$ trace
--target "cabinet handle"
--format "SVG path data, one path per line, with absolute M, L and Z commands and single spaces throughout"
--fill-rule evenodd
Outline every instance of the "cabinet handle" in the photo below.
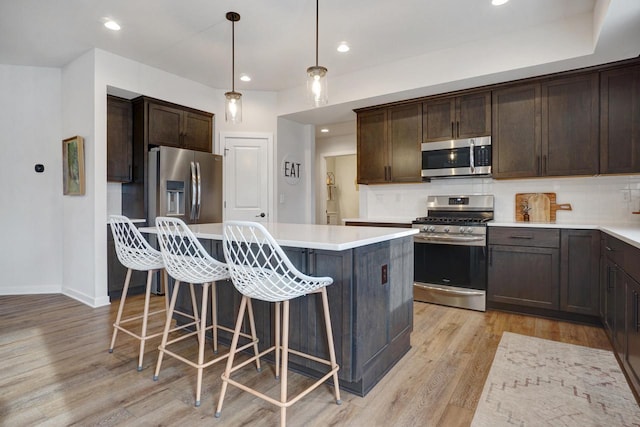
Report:
M 513 239 L 533 239 L 533 236 L 527 235 L 513 235 L 509 237 Z
M 541 168 L 540 155 L 536 156 L 536 169 L 539 175 L 543 174 L 542 173 Z
M 451 125 L 451 136 L 454 137 L 455 137 L 454 130 L 454 123 L 452 120 Z
M 608 246 L 605 246 L 605 249 L 610 252 L 616 251 L 615 250 Z
M 609 267 L 607 277 L 608 275 L 607 282 L 607 291 L 610 291 L 614 289 L 614 284 L 616 269 L 615 267 Z
M 489 250 L 489 266 L 492 266 L 493 251 L 493 247 L 492 246 Z
M 308 257 L 307 274 L 310 275 L 315 275 L 315 251 L 311 249 L 310 249 L 308 253 Z
M 459 129 L 460 127 L 459 121 L 457 121 L 456 124 L 456 128 L 457 128 L 456 132 L 456 136 L 459 137 L 460 135 Z
M 640 326 L 638 320 L 639 305 L 638 303 L 639 297 L 638 299 L 638 294 L 635 290 L 633 291 L 634 297 L 634 322 L 635 332 L 638 333 L 640 329 Z
M 543 164 L 542 168 L 543 170 L 543 174 L 546 175 L 547 173 L 547 156 L 545 155 L 543 155 Z
M 392 171 L 391 166 L 388 166 L 388 180 L 391 181 L 392 179 Z

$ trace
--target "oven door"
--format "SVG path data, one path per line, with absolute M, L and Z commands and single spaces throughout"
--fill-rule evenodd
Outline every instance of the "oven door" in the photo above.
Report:
M 444 244 L 420 242 L 416 241 L 414 245 L 415 260 L 414 265 L 414 299 L 418 301 L 430 302 L 482 311 L 486 308 L 486 298 L 487 276 L 486 267 L 487 253 L 486 244 L 479 246 L 469 246 L 461 244 Z

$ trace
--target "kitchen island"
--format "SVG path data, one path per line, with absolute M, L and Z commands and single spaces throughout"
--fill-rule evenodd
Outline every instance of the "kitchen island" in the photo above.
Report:
M 265 223 L 266 227 L 299 270 L 309 275 L 333 277 L 334 283 L 327 288 L 341 388 L 360 396 L 365 396 L 410 348 L 410 336 L 413 326 L 413 236 L 418 230 L 410 229 L 299 224 Z M 290 307 L 290 347 L 324 358 L 328 357 L 320 300 L 313 295 L 292 300 Z M 230 282 L 219 282 L 217 289 L 218 319 L 221 325 L 233 328 L 241 297 Z M 222 224 L 193 224 L 190 228 L 216 260 L 224 260 L 222 244 Z M 253 306 L 261 350 L 273 344 L 273 305 L 262 301 L 254 301 Z M 326 370 L 326 366 L 291 354 L 289 363 L 292 370 L 314 377 L 320 377 Z M 179 300 L 180 310 L 190 311 L 189 295 L 180 295 Z M 230 335 L 220 332 L 221 341 L 230 341 Z M 141 228 L 142 232 L 155 233 L 155 228 Z

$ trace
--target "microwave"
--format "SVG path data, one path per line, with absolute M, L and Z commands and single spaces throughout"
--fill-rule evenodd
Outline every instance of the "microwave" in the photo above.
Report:
M 488 177 L 491 173 L 491 136 L 485 136 L 483 137 L 421 143 L 422 165 L 421 175 L 423 179 L 427 179 L 437 177 L 451 177 L 474 176 L 479 175 Z

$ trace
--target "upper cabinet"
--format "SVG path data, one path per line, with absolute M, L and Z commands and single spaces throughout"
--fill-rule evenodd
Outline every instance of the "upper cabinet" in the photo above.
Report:
M 421 182 L 421 161 L 420 146 L 422 135 L 421 104 L 415 103 L 368 111 L 358 112 L 357 121 L 357 138 L 358 184 L 373 184 L 397 182 Z
M 118 182 L 128 182 L 132 181 L 133 166 L 132 117 L 132 105 L 129 100 L 109 95 L 107 98 L 107 181 Z
M 595 175 L 599 170 L 598 138 L 599 118 L 598 73 L 594 72 L 565 78 L 554 79 L 542 83 L 542 159 L 540 176 Z
M 453 97 L 436 99 L 424 102 L 422 108 L 423 142 L 429 142 L 491 135 L 491 91 L 477 93 Z
M 600 100 L 601 104 L 600 117 L 600 169 L 602 174 L 629 173 L 640 173 L 640 66 L 624 68 L 601 72 Z
M 145 97 L 137 98 L 133 102 L 141 105 L 135 110 L 141 112 L 144 127 L 147 131 L 145 138 L 148 145 L 169 146 L 208 152 L 212 152 L 213 122 L 213 114 Z
M 515 178 L 537 176 L 540 169 L 541 135 L 541 92 L 540 83 L 521 85 L 499 89 L 493 91 L 492 114 L 493 127 L 492 138 L 492 173 L 494 178 Z
M 493 160 L 492 170 L 494 178 L 518 178 L 548 176 L 593 175 L 598 174 L 598 113 L 599 109 L 598 88 L 598 73 L 590 73 L 573 76 L 519 85 L 493 90 L 493 129 L 492 138 Z

